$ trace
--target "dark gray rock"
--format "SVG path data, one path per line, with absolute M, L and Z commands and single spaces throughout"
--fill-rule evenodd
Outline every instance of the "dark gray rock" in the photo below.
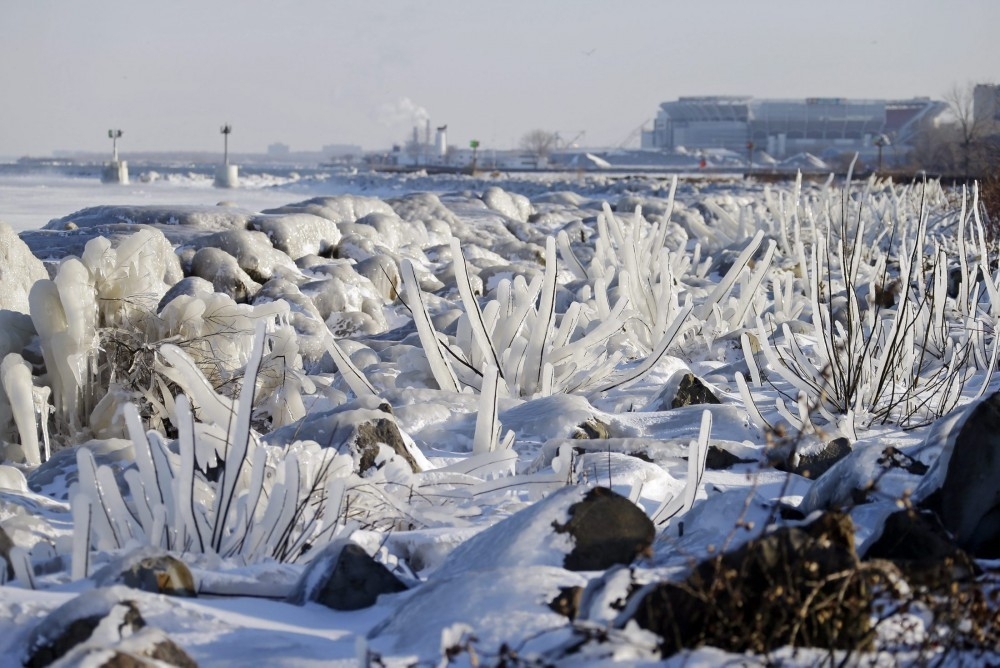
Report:
M 852 450 L 849 440 L 844 437 L 840 437 L 828 442 L 812 444 L 800 448 L 796 443 L 790 448 L 774 448 L 767 453 L 775 469 L 797 474 L 810 479 L 816 479 L 830 469 L 834 464 L 850 455 Z
M 332 569 L 321 586 L 316 590 L 314 600 L 332 609 L 346 611 L 362 609 L 374 605 L 380 595 L 405 591 L 408 587 L 383 565 L 370 556 L 358 545 L 351 543 L 343 547 Z
M 728 469 L 740 463 L 751 463 L 756 460 L 750 459 L 742 458 L 725 449 L 713 444 L 709 446 L 706 458 L 706 468 L 710 470 L 723 470 Z
M 886 518 L 879 537 L 869 546 L 864 555 L 865 560 L 882 559 L 893 562 L 910 584 L 934 587 L 950 586 L 953 582 L 965 580 L 980 573 L 980 569 L 964 550 L 959 547 L 934 513 L 915 509 L 903 509 Z
M 689 373 L 684 375 L 681 379 L 675 395 L 670 404 L 670 408 L 679 408 L 684 406 L 706 404 L 720 404 L 721 402 L 709 388 L 698 378 L 692 374 Z
M 1000 393 L 996 393 L 969 408 L 960 424 L 956 425 L 957 433 L 935 466 L 947 466 L 938 493 L 926 504 L 936 508 L 944 527 L 954 534 L 958 545 L 978 558 L 1000 558 Z
M 0 527 L 0 557 L 2 557 L 6 563 L 6 576 L 8 580 L 14 578 L 14 573 L 10 557 L 10 551 L 15 545 L 13 541 L 2 527 Z
M 640 508 L 626 498 L 604 487 L 596 487 L 588 492 L 584 499 L 569 508 L 570 520 L 564 524 L 553 524 L 557 533 L 568 533 L 574 538 L 574 548 L 564 559 L 564 567 L 573 571 L 604 570 L 618 564 L 630 564 L 637 556 L 648 553 L 655 536 L 655 528 L 652 522 Z

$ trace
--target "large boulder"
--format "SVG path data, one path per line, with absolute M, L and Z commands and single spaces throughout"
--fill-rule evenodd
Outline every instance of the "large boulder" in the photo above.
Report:
M 967 579 L 979 573 L 979 568 L 966 552 L 959 547 L 934 513 L 915 509 L 903 509 L 891 514 L 884 520 L 879 536 L 870 542 L 864 554 L 865 560 L 882 559 L 893 562 L 911 584 L 933 587 L 950 587 L 952 583 Z
M 274 247 L 295 260 L 308 255 L 326 255 L 335 247 L 343 235 L 334 221 L 309 213 L 290 213 L 288 214 L 262 214 L 254 217 L 250 222 L 251 227 L 266 234 Z
M 587 489 L 580 486 L 570 486 L 561 489 L 469 539 L 453 551 L 439 571 L 450 575 L 460 572 L 518 566 L 555 566 L 578 571 L 603 570 L 617 564 L 628 564 L 650 549 L 655 533 L 653 525 L 640 508 L 627 499 L 606 488 Z
M 516 648 L 526 656 L 533 656 L 531 643 L 551 639 L 551 633 L 568 627 L 566 617 L 551 609 L 548 603 L 558 596 L 561 590 L 581 586 L 586 582 L 583 575 L 552 566 L 523 567 L 512 565 L 492 570 L 454 574 L 444 572 L 400 597 L 392 612 L 369 632 L 370 650 L 376 655 L 413 657 L 408 665 L 441 665 L 443 650 L 452 646 L 449 630 L 457 626 L 476 638 L 475 647 L 486 656 L 499 657 L 505 648 Z M 455 665 L 471 665 L 460 661 Z M 488 662 L 483 665 L 503 665 Z
M 236 258 L 225 251 L 212 247 L 203 247 L 196 252 L 191 261 L 190 272 L 192 277 L 197 277 L 211 284 L 214 291 L 225 294 L 238 303 L 247 303 L 257 294 L 261 286 L 255 281 L 241 268 Z M 196 290 L 203 284 L 195 284 L 192 289 Z
M 554 529 L 560 533 L 567 532 L 573 537 L 574 547 L 564 560 L 564 568 L 577 571 L 604 570 L 618 564 L 629 564 L 638 556 L 646 553 L 650 550 L 655 534 L 654 525 L 641 509 L 626 498 L 606 488 L 596 487 L 587 492 L 583 499 L 569 508 L 570 519 L 563 525 L 554 525 Z
M 298 271 L 292 259 L 283 252 L 274 248 L 267 234 L 262 232 L 247 230 L 227 230 L 197 238 L 190 245 L 199 249 L 210 247 L 222 250 L 235 258 L 240 268 L 244 271 L 257 283 L 264 283 L 277 274 L 297 275 Z
M 23 313 L 29 313 L 28 294 L 32 286 L 36 281 L 48 278 L 48 274 L 42 262 L 33 255 L 30 249 L 18 236 L 8 224 L 0 221 L 0 285 L 4 286 L 0 294 L 0 310 L 8 310 Z
M 938 513 L 944 526 L 954 535 L 959 546 L 978 558 L 1000 558 L 1000 393 L 995 393 L 938 422 L 925 439 L 925 448 L 940 449 L 940 454 L 913 497 Z

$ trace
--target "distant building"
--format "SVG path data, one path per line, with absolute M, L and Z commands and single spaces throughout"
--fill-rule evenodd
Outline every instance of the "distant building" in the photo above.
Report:
M 974 87 L 973 96 L 973 113 L 977 123 L 983 123 L 990 133 L 1000 131 L 1000 86 L 993 84 L 979 84 Z
M 327 144 L 322 147 L 321 151 L 325 156 L 332 157 L 360 156 L 363 152 L 361 145 L 347 144 Z
M 289 155 L 291 151 L 289 145 L 279 142 L 271 143 L 267 148 L 267 155 L 271 157 L 284 157 Z
M 861 100 L 833 97 L 794 99 L 758 99 L 747 96 L 707 96 L 703 97 L 685 97 L 661 104 L 652 131 L 643 131 L 642 146 L 647 149 L 676 150 L 682 147 L 690 151 L 706 149 L 724 149 L 746 153 L 748 142 L 778 159 L 800 153 L 845 153 L 870 149 L 874 138 L 884 134 L 895 146 L 912 144 L 925 123 L 948 109 L 945 103 L 923 98 L 903 100 Z

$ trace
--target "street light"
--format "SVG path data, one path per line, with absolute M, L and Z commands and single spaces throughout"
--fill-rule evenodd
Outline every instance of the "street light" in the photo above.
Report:
M 123 131 L 119 129 L 108 129 L 108 137 L 113 139 L 113 161 L 118 163 L 117 140 L 123 135 Z
M 480 144 L 478 140 L 474 139 L 470 141 L 470 147 L 473 150 L 471 168 L 471 173 L 475 175 L 477 160 L 477 155 Z
M 232 129 L 231 125 L 227 123 L 220 128 L 220 132 L 224 135 L 224 164 L 227 165 L 229 164 L 228 159 L 228 136 L 232 133 Z
M 884 134 L 879 134 L 873 139 L 873 143 L 878 147 L 878 163 L 877 173 L 881 173 L 883 166 L 883 147 L 889 145 L 891 143 L 888 137 Z

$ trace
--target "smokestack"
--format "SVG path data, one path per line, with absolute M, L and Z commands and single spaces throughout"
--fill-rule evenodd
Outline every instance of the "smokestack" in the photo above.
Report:
M 437 127 L 436 142 L 436 149 L 439 157 L 444 158 L 447 154 L 447 142 L 446 135 L 447 125 Z

